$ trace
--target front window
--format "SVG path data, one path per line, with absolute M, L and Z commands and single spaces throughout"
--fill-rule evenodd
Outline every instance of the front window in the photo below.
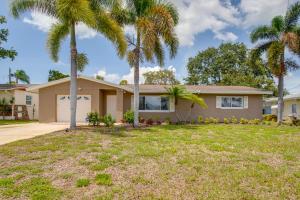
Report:
M 221 107 L 224 108 L 243 108 L 244 104 L 244 98 L 242 97 L 222 97 Z
M 32 105 L 32 96 L 28 95 L 26 95 L 26 105 Z
M 169 109 L 169 97 L 155 96 L 140 96 L 139 103 L 139 110 L 144 111 L 168 111 Z
M 296 104 L 292 104 L 292 113 L 295 114 L 297 113 L 297 105 Z

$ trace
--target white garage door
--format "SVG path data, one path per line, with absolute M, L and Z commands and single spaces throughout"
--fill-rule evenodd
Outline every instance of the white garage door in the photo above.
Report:
M 70 120 L 70 96 L 68 95 L 58 95 L 57 98 L 57 121 L 60 122 L 69 122 Z M 77 98 L 77 104 L 76 121 L 79 122 L 85 122 L 88 113 L 91 112 L 91 95 L 78 95 Z

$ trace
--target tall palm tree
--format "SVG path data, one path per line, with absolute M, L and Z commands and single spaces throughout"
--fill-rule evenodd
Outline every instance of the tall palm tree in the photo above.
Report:
M 201 107 L 203 108 L 207 108 L 207 104 L 205 103 L 204 99 L 195 94 L 192 93 L 188 91 L 187 90 L 184 86 L 176 85 L 175 85 L 168 88 L 166 87 L 167 92 L 169 97 L 174 99 L 175 103 L 175 108 L 178 103 L 178 100 L 181 99 L 190 101 L 191 103 L 189 115 L 186 117 L 185 122 L 191 116 L 193 108 L 194 108 L 195 104 L 197 104 Z M 178 121 L 183 121 L 178 114 L 180 113 L 176 112 L 175 113 Z
M 38 11 L 44 13 L 57 19 L 58 22 L 52 26 L 48 34 L 48 39 L 47 44 L 51 57 L 54 61 L 58 61 L 58 54 L 62 41 L 70 34 L 70 56 L 71 68 L 70 99 L 70 106 L 71 114 L 70 129 L 75 129 L 76 127 L 77 88 L 77 58 L 76 31 L 76 25 L 79 23 L 83 23 L 89 27 L 101 33 L 111 41 L 113 42 L 117 49 L 119 56 L 124 56 L 127 48 L 127 44 L 122 30 L 116 21 L 112 19 L 106 8 L 103 4 L 103 0 L 12 0 L 11 5 L 11 12 L 14 17 L 19 17 L 21 13 L 30 10 Z
M 14 78 L 15 76 L 16 84 L 18 84 L 19 80 L 25 83 L 29 84 L 30 82 L 30 78 L 26 73 L 24 70 L 16 70 L 14 74 L 13 73 Z
M 300 27 L 298 23 L 298 20 L 300 16 L 300 2 L 298 2 L 291 6 L 290 6 L 285 15 L 286 16 L 277 16 L 272 19 L 271 25 L 267 26 L 260 26 L 253 30 L 250 36 L 252 43 L 258 43 L 253 52 L 253 55 L 259 56 L 263 53 L 267 53 L 268 66 L 272 72 L 278 79 L 278 124 L 281 124 L 283 117 L 283 107 L 284 77 L 288 70 L 294 70 L 299 68 L 298 64 L 290 58 L 286 58 L 288 51 L 295 54 L 299 56 L 300 52 Z
M 178 46 L 178 40 L 174 28 L 178 22 L 178 13 L 174 5 L 170 2 L 159 0 L 127 0 L 125 9 L 122 9 L 120 5 L 114 8 L 112 14 L 118 22 L 122 24 L 133 25 L 135 32 L 135 36 L 127 36 L 127 42 L 131 48 L 126 55 L 130 66 L 134 68 L 134 126 L 137 127 L 139 122 L 138 120 L 139 110 L 139 70 L 140 64 L 147 60 L 152 62 L 156 60 L 162 67 L 164 63 L 164 48 L 162 43 L 164 43 L 168 49 L 172 59 L 176 55 Z

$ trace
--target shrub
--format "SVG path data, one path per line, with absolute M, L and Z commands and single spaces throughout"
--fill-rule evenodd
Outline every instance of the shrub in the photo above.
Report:
M 219 123 L 219 119 L 217 118 L 211 118 L 212 123 L 216 124 Z
M 89 124 L 90 125 L 97 126 L 99 125 L 101 120 L 99 114 L 96 112 L 91 112 L 87 114 L 87 120 Z
M 76 186 L 79 187 L 85 187 L 89 185 L 90 184 L 90 180 L 88 179 L 78 179 L 76 182 Z
M 124 120 L 126 123 L 133 124 L 134 122 L 134 112 L 130 110 L 129 110 L 125 112 L 123 118 L 124 116 Z
M 112 181 L 111 176 L 110 174 L 97 174 L 95 180 L 96 184 L 101 185 L 112 185 Z
M 224 118 L 223 121 L 225 124 L 229 124 L 230 122 L 231 121 L 227 118 Z
M 276 122 L 277 120 L 277 116 L 273 114 L 265 114 L 267 115 L 263 115 L 263 120 L 268 121 L 272 121 Z
M 110 115 L 112 114 L 107 114 L 109 115 L 105 115 L 103 118 L 103 123 L 104 123 L 106 127 L 112 127 L 114 125 L 115 121 L 115 119 L 112 119 L 114 118 Z
M 257 125 L 261 123 L 261 120 L 256 118 L 254 119 L 249 121 L 250 124 L 254 124 Z
M 150 118 L 146 120 L 146 124 L 149 125 L 153 125 L 153 120 Z
M 193 118 L 191 121 L 191 124 L 195 124 L 196 122 L 195 118 L 194 120 Z
M 166 117 L 163 123 L 167 125 L 169 125 L 171 122 L 171 118 L 170 117 Z
M 139 123 L 145 123 L 145 119 L 143 117 L 139 117 Z
M 238 122 L 238 120 L 234 115 L 231 119 L 231 123 L 237 124 Z
M 204 122 L 206 124 L 210 124 L 211 122 L 210 118 L 206 118 Z
M 199 124 L 203 123 L 203 117 L 202 116 L 198 116 L 198 119 L 197 120 Z
M 248 120 L 244 118 L 240 118 L 240 124 L 248 124 L 249 120 Z

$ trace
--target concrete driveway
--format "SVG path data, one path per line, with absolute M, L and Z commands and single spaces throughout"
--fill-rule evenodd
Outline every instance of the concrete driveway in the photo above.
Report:
M 69 125 L 67 124 L 63 124 L 49 123 L 45 124 L 41 123 L 30 123 L 26 124 L 6 125 L 0 126 L 0 145 L 23 139 L 33 138 L 33 137 L 50 133 L 56 131 L 62 130 L 69 127 Z

